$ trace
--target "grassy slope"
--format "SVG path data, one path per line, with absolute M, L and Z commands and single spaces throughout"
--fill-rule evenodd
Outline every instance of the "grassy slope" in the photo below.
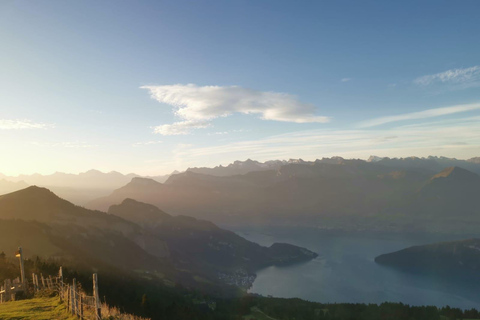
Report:
M 21 319 L 30 320 L 49 320 L 53 319 L 60 320 L 73 320 L 78 318 L 67 313 L 65 305 L 61 304 L 58 297 L 53 297 L 49 298 L 37 298 L 0 304 L 0 319 L 5 320 Z

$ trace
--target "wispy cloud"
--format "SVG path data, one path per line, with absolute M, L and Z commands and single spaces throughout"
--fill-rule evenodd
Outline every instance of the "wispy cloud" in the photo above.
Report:
M 171 124 L 167 124 L 158 126 L 154 128 L 154 133 L 158 133 L 164 135 L 185 135 L 190 133 L 194 129 L 208 128 L 211 124 L 207 121 L 185 120 L 187 121 L 182 121 Z
M 341 82 L 348 82 L 352 80 L 352 78 L 343 78 L 342 77 Z
M 458 113 L 471 111 L 480 109 L 480 103 L 473 104 L 468 104 L 439 108 L 430 109 L 422 111 L 391 116 L 377 118 L 363 122 L 358 126 L 361 128 L 365 128 L 372 127 L 394 122 L 412 120 L 428 118 L 436 117 Z
M 135 147 L 140 146 L 152 145 L 164 143 L 161 141 L 147 141 L 143 142 L 137 142 L 131 145 Z
M 430 75 L 426 75 L 415 79 L 414 82 L 416 85 L 426 86 L 437 83 L 442 83 L 457 84 L 470 83 L 480 81 L 480 66 L 475 66 L 467 68 L 446 70 L 448 71 Z
M 455 121 L 436 123 L 427 123 L 384 129 L 371 129 L 341 130 L 325 129 L 296 132 L 273 136 L 257 140 L 244 141 L 221 145 L 200 147 L 188 146 L 175 150 L 175 157 L 178 162 L 178 167 L 186 167 L 194 165 L 218 165 L 213 159 L 221 159 L 225 163 L 240 159 L 244 159 L 246 155 L 257 160 L 286 159 L 294 157 L 312 160 L 318 158 L 330 156 L 339 156 L 361 158 L 367 158 L 373 154 L 387 155 L 393 157 L 413 155 L 417 156 L 442 155 L 463 158 L 472 157 L 480 152 L 480 118 L 463 118 Z
M 330 121 L 329 117 L 315 115 L 316 108 L 312 104 L 302 103 L 293 95 L 275 92 L 263 92 L 237 86 L 198 86 L 193 84 L 180 85 L 152 86 L 144 86 L 140 88 L 148 89 L 153 99 L 172 106 L 176 116 L 183 120 L 170 125 L 163 125 L 155 128 L 156 133 L 171 135 L 176 134 L 187 134 L 193 129 L 207 127 L 207 123 L 216 118 L 229 116 L 235 113 L 260 115 L 260 119 L 267 120 L 301 123 L 310 123 L 314 122 L 323 123 Z
M 43 129 L 52 128 L 55 126 L 51 124 L 40 123 L 36 123 L 30 120 L 26 119 L 21 120 L 17 119 L 14 120 L 10 119 L 0 119 L 0 130 L 14 130 L 35 129 Z
M 35 142 L 31 142 L 31 144 L 36 146 L 43 147 L 50 147 L 56 148 L 54 147 L 67 148 L 79 149 L 84 148 L 94 148 L 98 147 L 98 145 L 92 144 L 85 142 L 76 141 L 66 142 L 37 142 L 33 141 Z
M 220 132 L 215 132 L 207 134 L 211 136 L 212 135 L 227 135 L 230 133 L 227 131 L 218 131 Z

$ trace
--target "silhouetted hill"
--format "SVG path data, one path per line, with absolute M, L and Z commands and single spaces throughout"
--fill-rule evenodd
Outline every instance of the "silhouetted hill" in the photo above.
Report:
M 47 189 L 33 186 L 0 197 L 0 251 L 7 250 L 20 246 L 27 248 L 26 254 L 60 259 L 88 268 L 113 268 L 135 273 L 144 277 L 155 278 L 160 281 L 178 282 L 188 286 L 202 288 L 210 292 L 222 292 L 225 285 L 236 285 L 248 287 L 254 279 L 254 273 L 257 268 L 278 263 L 296 262 L 317 256 L 305 249 L 298 248 L 295 255 L 290 247 L 286 252 L 270 252 L 269 249 L 248 241 L 233 233 L 219 228 L 210 222 L 184 216 L 173 217 L 155 207 L 129 199 L 111 208 L 111 214 L 85 209 L 60 198 Z M 145 180 L 134 181 L 143 185 Z M 237 289 L 229 288 L 230 293 Z
M 457 224 L 463 220 L 478 223 L 480 216 L 480 176 L 467 170 L 457 167 L 449 167 L 434 176 L 420 189 L 418 199 L 414 203 L 414 207 L 415 211 L 424 216 L 451 218 L 452 222 Z
M 477 281 L 477 275 L 480 270 L 480 239 L 470 239 L 459 241 L 438 243 L 429 245 L 411 247 L 395 252 L 381 255 L 375 258 L 375 262 L 384 265 L 400 269 L 411 272 L 416 272 L 460 278 L 462 277 L 470 281 Z
M 33 186 L 8 194 L 0 196 L 0 219 L 19 219 L 27 221 L 33 220 L 39 222 L 61 224 L 72 224 L 80 226 L 93 226 L 98 228 L 115 230 L 127 234 L 134 233 L 139 229 L 136 225 L 114 216 L 110 216 L 105 213 L 97 211 L 92 211 L 75 205 L 59 197 L 48 189 L 35 186 Z
M 145 228 L 150 228 L 155 227 L 162 223 L 166 219 L 171 218 L 171 216 L 154 206 L 149 204 L 138 202 L 132 199 L 127 198 L 119 205 L 113 205 L 109 208 L 108 213 L 118 216 L 122 218 L 133 222 Z
M 142 224 L 148 230 L 167 243 L 169 250 L 177 268 L 186 269 L 209 270 L 204 274 L 210 279 L 221 279 L 227 283 L 239 285 L 245 287 L 249 287 L 253 281 L 255 269 L 269 265 L 291 263 L 309 260 L 318 256 L 309 250 L 286 244 L 275 244 L 269 248 L 263 247 L 255 243 L 248 241 L 234 233 L 220 228 L 210 222 L 185 216 L 171 216 L 153 206 L 130 199 L 126 199 L 119 205 L 115 205 L 110 208 L 109 213 L 114 214 L 119 214 L 124 218 Z M 149 222 L 144 224 L 144 217 Z
M 151 236 L 144 234 L 139 226 L 116 216 L 97 211 L 92 211 L 75 205 L 58 197 L 47 189 L 33 186 L 0 197 L 0 217 L 4 226 L 13 220 L 33 223 L 42 228 L 44 235 L 38 239 L 44 239 L 45 246 L 57 247 L 61 249 L 56 255 L 80 262 L 88 261 L 94 266 L 103 266 L 108 265 L 130 270 L 137 268 L 153 269 L 161 265 L 159 258 L 163 258 L 168 255 L 163 242 Z M 30 237 L 8 237 L 2 232 L 3 246 L 16 239 L 17 243 L 26 241 Z M 32 254 L 41 254 L 41 252 L 32 252 Z

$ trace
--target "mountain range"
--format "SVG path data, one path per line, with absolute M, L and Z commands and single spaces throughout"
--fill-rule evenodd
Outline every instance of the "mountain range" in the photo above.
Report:
M 456 232 L 463 233 L 474 232 L 480 225 L 480 214 L 478 200 L 480 193 L 480 177 L 474 172 L 480 172 L 480 165 L 473 161 L 469 161 L 441 158 L 409 158 L 401 159 L 375 158 L 375 161 L 351 160 L 336 157 L 317 160 L 313 162 L 297 161 L 281 164 L 277 167 L 253 171 L 244 174 L 224 175 L 226 166 L 203 171 L 211 174 L 196 172 L 192 170 L 170 176 L 164 184 L 150 179 L 136 177 L 124 186 L 115 190 L 111 194 L 88 203 L 86 207 L 103 210 L 128 198 L 159 206 L 175 215 L 187 215 L 209 220 L 224 226 L 280 225 L 293 226 L 306 226 L 322 228 L 338 228 L 354 230 Z M 248 166 L 257 166 L 257 162 L 247 161 Z M 453 163 L 464 166 L 442 167 Z
M 77 174 L 72 174 L 57 172 L 47 175 L 34 174 L 30 175 L 8 176 L 0 174 L 0 189 L 0 194 L 3 194 L 15 191 L 30 185 L 34 185 L 47 188 L 62 197 L 78 205 L 82 205 L 100 196 L 108 195 L 113 190 L 122 186 L 131 181 L 132 178 L 140 176 L 132 173 L 126 175 L 113 171 L 106 173 L 96 170 L 89 170 L 89 171 Z M 147 177 L 159 182 L 164 182 L 171 175 L 162 175 L 160 176 Z M 7 182 L 20 184 L 21 187 L 11 184 Z

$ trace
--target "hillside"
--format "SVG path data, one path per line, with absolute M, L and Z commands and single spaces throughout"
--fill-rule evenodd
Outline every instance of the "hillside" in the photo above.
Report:
M 171 269 L 166 261 L 162 260 L 168 253 L 163 242 L 151 236 L 144 234 L 139 226 L 115 216 L 100 212 L 88 210 L 74 205 L 58 197 L 47 189 L 33 186 L 10 194 L 0 196 L 0 211 L 1 227 L 4 232 L 0 233 L 2 247 L 0 250 L 9 250 L 20 245 L 26 248 L 26 254 L 30 256 L 37 255 L 48 257 L 52 256 L 99 268 L 115 267 L 119 269 L 130 270 L 139 269 L 154 270 L 160 266 L 167 272 L 172 273 Z
M 189 269 L 208 270 L 207 276 L 212 279 L 220 278 L 228 283 L 248 288 L 253 281 L 255 271 L 264 266 L 299 262 L 316 258 L 317 254 L 302 248 L 286 244 L 273 244 L 270 248 L 264 247 L 252 242 L 248 241 L 234 233 L 220 228 L 210 222 L 185 216 L 171 216 L 153 206 L 130 199 L 126 199 L 121 204 L 110 207 L 109 213 L 137 223 L 166 243 L 176 266 L 180 269 L 188 268 Z
M 69 261 L 73 264 L 88 268 L 107 269 L 111 268 L 155 278 L 162 281 L 167 280 L 216 292 L 225 285 L 248 287 L 253 280 L 255 270 L 262 266 L 312 259 L 317 255 L 301 248 L 296 249 L 296 254 L 281 251 L 273 251 L 246 240 L 231 232 L 219 228 L 209 221 L 200 221 L 190 217 L 173 217 L 151 206 L 130 200 L 125 201 L 120 205 L 112 208 L 111 212 L 121 216 L 90 210 L 76 206 L 58 197 L 47 189 L 33 186 L 13 193 L 1 196 L 0 205 L 0 251 L 12 252 L 17 246 L 24 246 L 27 257 L 36 255 Z M 150 222 L 155 219 L 155 223 L 138 223 L 148 216 Z
M 74 320 L 78 318 L 68 313 L 64 304 L 59 301 L 58 297 L 45 298 L 37 298 L 0 304 L 0 318 L 4 320 L 14 320 L 18 319 L 31 320 L 50 320 L 54 319 L 59 320 Z
M 453 230 L 474 233 L 476 228 L 480 225 L 480 176 L 467 170 L 457 167 L 451 167 L 443 170 L 430 178 L 419 191 L 414 201 L 409 205 L 408 210 L 411 214 L 423 218 L 432 230 L 441 230 L 448 226 Z
M 437 243 L 428 245 L 411 247 L 395 252 L 381 255 L 375 258 L 375 262 L 379 264 L 400 269 L 411 272 L 426 273 L 432 275 L 439 275 L 451 277 L 456 279 L 461 277 L 465 280 L 478 282 L 477 275 L 480 269 L 480 239 L 469 239 L 460 241 Z

